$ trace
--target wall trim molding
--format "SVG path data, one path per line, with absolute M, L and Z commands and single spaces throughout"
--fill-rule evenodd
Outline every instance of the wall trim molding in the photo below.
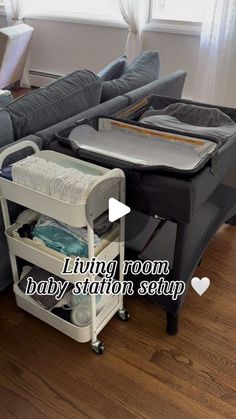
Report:
M 200 37 L 201 33 L 201 24 L 196 24 L 188 22 L 167 21 L 165 22 L 159 20 L 155 21 L 157 22 L 153 21 L 145 25 L 144 31 L 151 32 L 157 32 L 173 34 L 181 35 L 185 35 L 196 36 Z
M 43 71 L 42 70 L 30 69 L 30 82 L 32 86 L 39 87 L 47 85 L 47 84 L 56 80 L 65 75 L 61 74 L 59 74 Z

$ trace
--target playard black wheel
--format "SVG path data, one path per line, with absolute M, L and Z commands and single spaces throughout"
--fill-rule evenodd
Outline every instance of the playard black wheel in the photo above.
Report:
M 91 344 L 92 350 L 96 353 L 100 355 L 103 354 L 104 350 L 105 350 L 104 343 L 100 341 L 96 341 L 96 342 Z
M 178 315 L 175 315 L 169 312 L 166 312 L 166 316 L 167 322 L 166 331 L 168 335 L 173 336 L 177 334 L 178 332 Z
M 129 312 L 125 309 L 122 309 L 118 310 L 117 314 L 119 319 L 122 321 L 128 321 L 130 317 L 130 316 Z

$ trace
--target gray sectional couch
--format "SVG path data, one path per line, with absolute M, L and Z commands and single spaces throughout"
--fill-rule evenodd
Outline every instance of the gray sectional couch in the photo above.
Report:
M 27 139 L 35 141 L 40 147 L 45 149 L 49 148 L 63 153 L 66 146 L 59 143 L 55 138 L 55 133 L 81 119 L 104 114 L 113 114 L 140 99 L 150 94 L 157 94 L 176 97 L 181 97 L 186 74 L 181 70 L 159 80 L 159 57 L 158 53 L 147 51 L 137 58 L 128 68 L 124 56 L 116 62 L 119 77 L 114 79 L 116 67 L 108 67 L 105 72 L 101 72 L 100 76 L 86 70 L 75 72 L 47 86 L 30 93 L 0 108 L 0 153 L 14 141 L 20 142 Z M 0 212 L 0 238 L 1 250 L 0 273 L 0 291 L 4 289 L 12 280 L 7 244 L 4 233 L 2 214 Z M 24 157 L 26 150 L 3 162 L 5 165 Z M 13 222 L 19 211 L 19 207 L 10 204 L 11 217 Z M 108 79 L 112 74 L 113 80 Z

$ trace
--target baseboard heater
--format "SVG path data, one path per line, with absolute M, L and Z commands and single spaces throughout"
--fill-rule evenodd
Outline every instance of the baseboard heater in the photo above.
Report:
M 32 86 L 39 87 L 46 85 L 51 82 L 56 80 L 63 76 L 62 74 L 57 74 L 43 71 L 31 69 L 30 72 L 30 82 Z

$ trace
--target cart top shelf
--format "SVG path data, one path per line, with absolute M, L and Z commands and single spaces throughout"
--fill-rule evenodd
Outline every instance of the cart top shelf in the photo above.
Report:
M 57 163 L 64 167 L 72 167 L 85 173 L 94 175 L 98 177 L 94 184 L 87 198 L 78 204 L 74 204 L 68 203 L 14 182 L 0 176 L 0 192 L 2 197 L 6 199 L 32 209 L 48 216 L 75 227 L 82 227 L 87 225 L 87 215 L 89 210 L 89 216 L 94 219 L 104 212 L 108 207 L 108 200 L 112 192 L 112 196 L 119 199 L 119 183 L 124 177 L 123 172 L 119 169 L 114 169 L 110 170 L 97 165 L 93 164 L 49 150 L 44 151 L 40 151 L 37 145 L 30 141 L 25 141 L 18 144 L 14 144 L 3 151 L 0 155 L 0 169 L 6 158 L 10 155 L 21 149 L 31 147 L 35 151 L 35 156 L 40 157 L 48 161 Z

